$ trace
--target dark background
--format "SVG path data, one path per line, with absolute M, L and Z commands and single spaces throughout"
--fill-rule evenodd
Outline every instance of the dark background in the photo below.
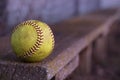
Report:
M 45 22 L 49 24 L 52 24 L 63 20 L 66 19 L 79 15 L 84 15 L 90 12 L 97 10 L 109 8 L 119 7 L 120 3 L 120 0 L 0 0 L 0 24 L 3 26 L 0 26 L 0 35 L 1 35 L 8 32 L 17 24 L 25 20 L 30 19 L 37 19 Z

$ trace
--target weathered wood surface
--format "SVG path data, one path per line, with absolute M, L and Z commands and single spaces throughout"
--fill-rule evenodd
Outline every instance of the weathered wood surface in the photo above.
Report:
M 55 76 L 55 80 L 63 80 L 69 75 L 78 67 L 79 63 L 79 55 L 77 55 L 74 59 L 73 57 L 73 61 L 72 59 L 64 68 L 61 68 L 63 69 L 59 71 Z
M 112 14 L 108 17 L 103 19 L 103 18 L 94 17 L 94 20 L 93 17 L 94 16 L 93 14 L 91 18 L 89 14 L 89 17 L 80 17 L 79 18 L 66 21 L 59 23 L 55 25 L 51 25 L 53 26 L 52 29 L 54 33 L 55 37 L 55 47 L 53 53 L 47 58 L 41 62 L 35 63 L 25 63 L 18 60 L 12 51 L 10 47 L 10 38 L 8 37 L 4 37 L 0 38 L 0 47 L 1 45 L 0 52 L 0 80 L 49 80 L 53 77 L 69 63 L 74 59 L 76 55 L 77 55 L 85 48 L 89 45 L 101 34 L 106 32 L 105 30 L 109 28 L 105 26 L 110 26 L 119 15 Z

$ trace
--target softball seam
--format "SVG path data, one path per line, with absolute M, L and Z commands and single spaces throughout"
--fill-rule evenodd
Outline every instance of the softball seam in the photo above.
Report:
M 21 26 L 25 25 L 29 25 L 34 27 L 37 33 L 37 39 L 35 44 L 27 51 L 26 51 L 23 53 L 24 55 L 18 57 L 25 57 L 23 58 L 33 55 L 31 54 L 35 54 L 35 52 L 40 48 L 40 44 L 41 46 L 43 42 L 43 34 L 42 36 L 43 32 L 42 29 L 34 22 L 33 22 L 29 20 L 30 21 L 26 21 L 22 23 L 17 26 L 14 30 L 14 32 L 16 28 L 17 29 L 19 26 L 23 25 Z M 52 50 L 54 47 L 54 42 L 55 44 L 54 37 L 54 36 L 51 29 L 47 26 L 50 32 L 50 36 L 52 37 Z
M 35 23 L 31 21 L 27 21 L 22 24 L 24 25 L 30 25 L 34 27 L 37 33 L 37 38 L 36 42 L 29 50 L 24 53 L 26 55 L 23 55 L 23 57 L 27 57 L 33 55 L 31 54 L 35 54 L 35 53 L 40 47 L 40 46 L 43 42 L 43 34 L 42 36 L 43 33 L 41 28 Z
M 52 49 L 53 51 L 55 41 L 54 38 L 54 36 L 50 27 L 47 26 L 50 32 L 50 36 L 52 37 Z
M 37 33 L 37 39 L 35 44 L 27 51 L 26 51 L 23 53 L 24 55 L 18 57 L 25 57 L 23 58 L 33 55 L 31 54 L 35 54 L 35 53 L 40 47 L 40 46 L 43 42 L 43 34 L 42 36 L 43 32 L 42 29 L 34 22 L 30 21 L 26 21 L 22 23 L 15 28 L 17 28 L 21 25 L 29 25 L 34 27 Z

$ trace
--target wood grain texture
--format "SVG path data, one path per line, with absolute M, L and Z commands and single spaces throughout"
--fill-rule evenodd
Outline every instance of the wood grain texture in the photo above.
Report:
M 70 20 L 66 21 L 64 21 L 61 23 L 56 24 L 50 26 L 53 26 L 52 29 L 55 36 L 55 47 L 51 55 L 44 60 L 40 62 L 36 63 L 26 63 L 21 61 L 17 58 L 16 57 L 12 51 L 10 45 L 10 38 L 8 37 L 1 37 L 0 40 L 0 72 L 0 80 L 49 80 L 53 77 L 62 69 L 69 63 L 70 63 L 73 58 L 77 55 L 84 49 L 92 43 L 97 37 L 103 33 L 109 28 L 108 26 L 112 24 L 116 18 L 120 17 L 119 16 L 118 14 L 116 15 L 117 14 L 113 15 L 113 14 L 106 19 L 98 18 L 92 20 L 92 18 L 88 17 L 89 18 L 84 17 Z
M 69 75 L 78 67 L 79 63 L 79 55 L 78 55 L 69 62 L 71 63 L 69 63 L 63 68 L 55 75 L 55 80 L 63 80 Z

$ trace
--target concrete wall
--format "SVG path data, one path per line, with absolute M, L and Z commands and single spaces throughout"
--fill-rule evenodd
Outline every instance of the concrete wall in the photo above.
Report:
M 79 0 L 78 4 L 79 3 L 78 9 L 79 13 L 80 14 L 85 14 L 100 8 L 100 5 L 99 0 Z
M 37 19 L 45 22 L 50 24 L 54 24 L 55 23 L 63 20 L 66 19 L 70 18 L 77 15 L 83 15 L 90 12 L 95 10 L 99 10 L 100 6 L 104 7 L 107 3 L 108 2 L 113 1 L 113 0 L 4 0 L 0 0 L 0 24 L 3 23 L 8 27 L 4 28 L 0 28 L 0 35 L 3 30 L 1 30 L 2 29 L 6 29 L 4 30 L 9 31 L 11 29 L 17 24 L 25 20 L 30 19 Z M 114 0 L 115 1 L 117 2 L 119 0 Z M 108 1 L 106 2 L 104 1 Z M 102 5 L 101 3 L 102 1 Z
M 37 19 L 45 22 L 51 24 L 58 22 L 62 20 L 67 19 L 76 15 L 83 15 L 90 12 L 95 10 L 99 10 L 101 8 L 118 7 L 120 4 L 120 0 L 0 0 L 0 23 L 3 22 L 7 25 L 7 28 L 8 30 L 17 24 L 25 20 L 30 19 Z
M 120 7 L 120 0 L 100 0 L 101 6 L 101 8 L 107 8 L 116 7 Z
M 0 13 L 5 21 L 8 26 L 12 26 L 21 22 L 28 19 L 38 19 L 46 22 L 51 24 L 52 23 L 58 22 L 65 19 L 69 18 L 76 15 L 76 13 L 80 14 L 82 13 L 86 13 L 96 9 L 97 7 L 96 2 L 98 1 L 96 0 L 4 0 L 0 1 L 0 3 L 4 6 L 2 6 L 4 10 Z M 3 12 L 4 15 L 2 15 L 2 12 Z M 8 5 L 3 5 L 6 4 Z
M 48 23 L 54 23 L 67 18 L 73 15 L 74 15 L 74 9 L 75 3 L 74 5 L 74 0 L 8 0 L 7 11 L 8 15 L 7 20 L 7 24 L 11 26 L 15 24 L 16 23 L 22 22 L 23 20 L 32 19 L 36 19 L 44 21 Z

